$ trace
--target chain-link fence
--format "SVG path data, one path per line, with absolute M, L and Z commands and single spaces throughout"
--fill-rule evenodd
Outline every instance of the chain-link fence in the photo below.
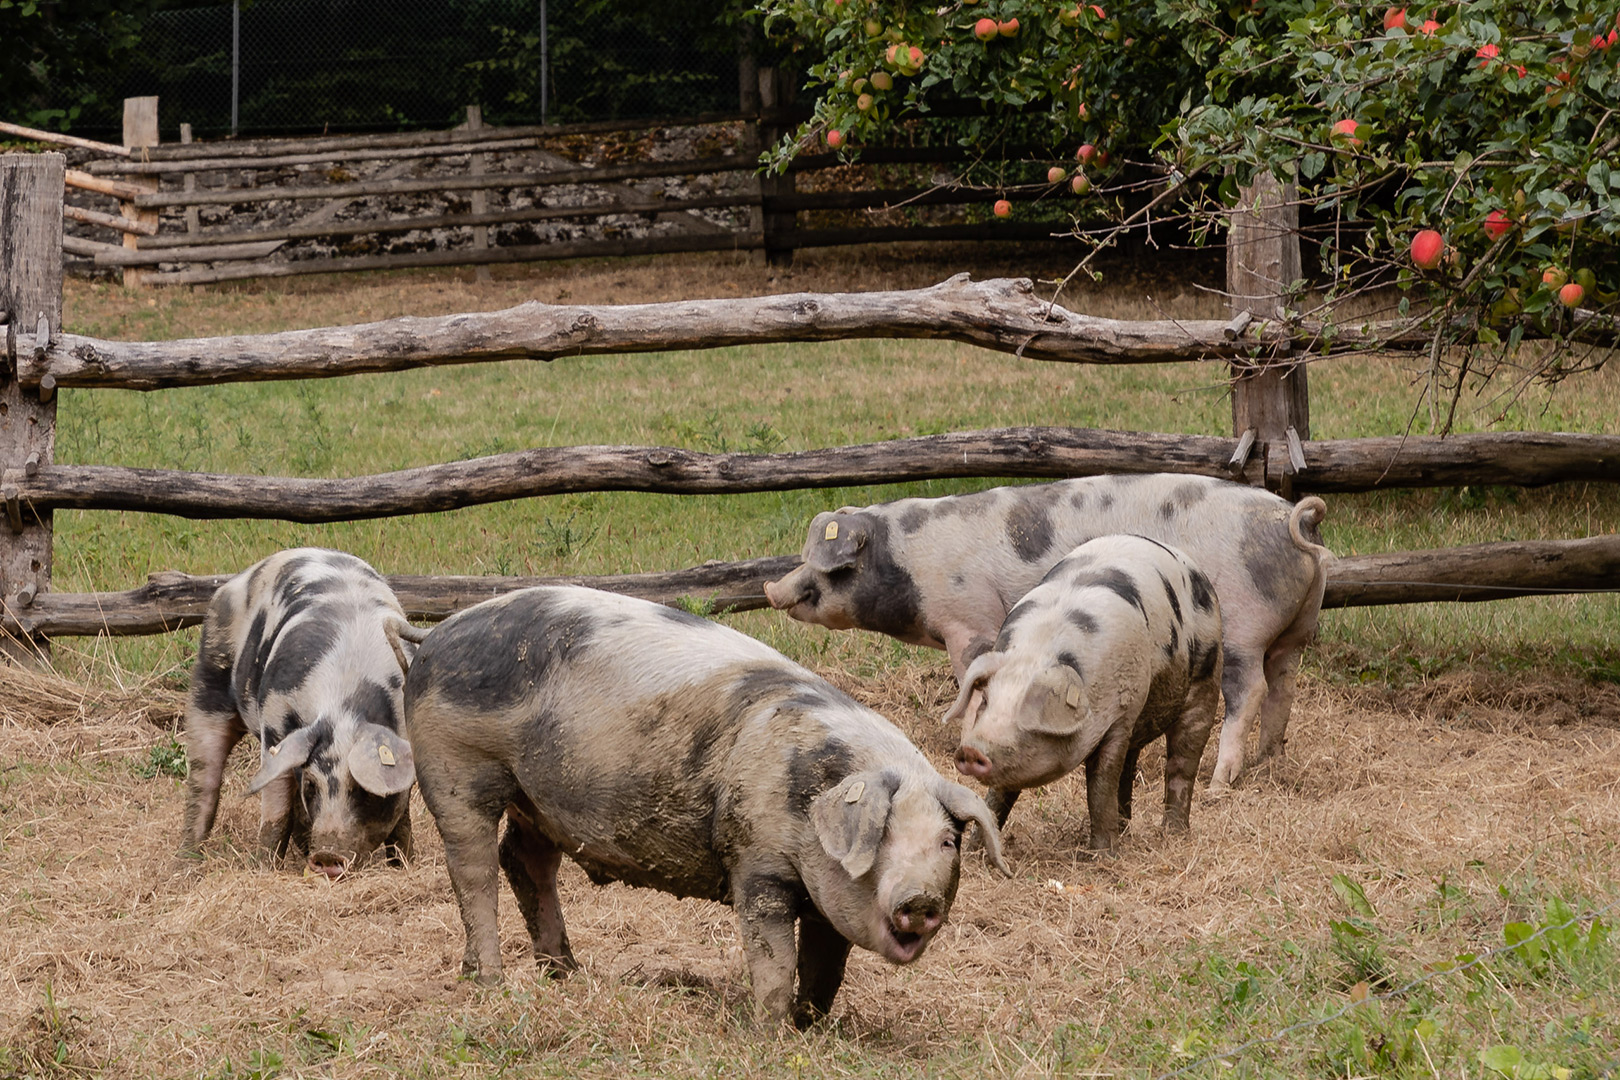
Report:
M 449 127 L 463 118 L 466 104 L 480 104 L 490 124 L 564 122 L 734 111 L 738 108 L 738 32 L 724 0 L 690 0 L 678 6 L 642 0 L 240 0 L 231 4 L 150 12 L 143 21 L 133 60 L 98 81 L 72 130 L 118 141 L 123 97 L 157 95 L 165 142 L 187 121 L 198 136 Z

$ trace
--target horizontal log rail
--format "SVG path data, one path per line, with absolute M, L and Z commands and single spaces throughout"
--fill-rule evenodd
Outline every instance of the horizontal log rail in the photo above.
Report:
M 159 227 L 156 223 L 139 221 L 119 215 L 105 213 L 71 204 L 63 204 L 63 218 L 87 224 L 91 224 L 145 237 L 156 237 Z
M 217 170 L 270 169 L 342 161 L 364 160 L 371 161 L 415 160 L 483 152 L 496 152 L 532 149 L 540 144 L 536 137 L 491 139 L 469 143 L 373 150 L 361 156 L 348 155 L 340 151 L 312 152 L 290 152 L 272 156 L 248 157 L 237 154 L 176 160 L 126 161 L 94 161 L 86 164 L 85 170 L 93 175 L 156 176 L 177 175 Z
M 956 340 L 1032 360 L 1112 364 L 1227 359 L 1282 345 L 1322 347 L 1321 325 L 1257 321 L 1231 339 L 1226 320 L 1114 320 L 1076 313 L 1042 299 L 1027 278 L 974 282 L 962 274 L 929 288 L 865 293 L 799 294 L 631 305 L 565 306 L 532 302 L 495 312 L 395 319 L 351 326 L 155 342 L 121 342 L 64 333 L 43 355 L 18 356 L 18 379 L 33 387 L 48 373 L 59 385 L 146 390 L 221 382 L 313 378 L 497 360 L 549 360 L 563 357 L 869 338 Z M 1415 321 L 1337 327 L 1332 346 L 1427 347 L 1431 335 Z M 728 246 L 740 238 L 720 235 L 714 242 Z
M 593 446 L 540 448 L 365 476 L 332 479 L 227 475 L 101 465 L 40 464 L 33 472 L 5 470 L 5 488 L 19 514 L 53 510 L 133 510 L 202 519 L 245 518 L 317 523 L 445 511 L 507 500 L 608 490 L 684 495 L 738 493 L 878 484 L 965 477 L 1055 478 L 1116 473 L 1170 472 L 1229 477 L 1278 486 L 1287 472 L 1296 491 L 1351 492 L 1382 489 L 1479 484 L 1536 485 L 1568 481 L 1620 482 L 1620 436 L 1509 432 L 1437 437 L 1351 439 L 1307 443 L 1307 469 L 1292 473 L 1286 453 L 1252 456 L 1239 475 L 1229 465 L 1239 441 L 1233 438 L 1044 427 L 1023 427 L 933 435 L 885 442 L 774 454 L 704 453 L 669 447 Z
M 128 157 L 132 151 L 127 147 L 29 127 L 8 122 L 0 121 L 0 134 L 6 134 L 33 141 L 85 149 L 103 154 Z
M 151 195 L 150 188 L 94 176 L 81 170 L 67 169 L 64 175 L 64 181 L 67 186 L 115 197 L 125 201 L 132 201 L 139 197 L 145 197 Z
M 1620 535 L 1610 534 L 1581 539 L 1480 544 L 1465 547 L 1344 557 L 1329 563 L 1323 608 L 1443 601 L 1477 602 L 1558 593 L 1620 591 Z M 593 577 L 389 576 L 388 580 L 412 620 L 434 622 L 488 598 L 536 584 L 578 584 L 670 604 L 685 598 L 723 612 L 766 608 L 763 583 L 781 577 L 800 563 L 798 555 L 782 555 L 731 563 L 714 562 L 674 572 Z M 169 632 L 201 623 L 211 596 L 228 575 L 192 576 L 170 571 L 151 575 L 146 585 L 122 592 L 40 594 L 27 608 L 0 611 L 0 633 L 53 636 L 142 635 Z

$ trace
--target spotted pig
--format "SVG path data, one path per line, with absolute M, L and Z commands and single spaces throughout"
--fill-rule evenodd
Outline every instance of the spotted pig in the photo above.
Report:
M 1123 819 L 1129 819 L 1139 750 L 1162 735 L 1166 740 L 1164 825 L 1169 831 L 1187 831 L 1194 778 L 1217 712 L 1222 663 L 1220 607 L 1212 583 L 1183 553 L 1143 536 L 1113 535 L 1090 540 L 1065 557 L 1009 613 L 993 646 L 971 662 L 947 719 L 963 721 L 957 769 L 1006 794 L 996 810 L 1002 822 L 1019 790 L 1049 783 L 1084 763 L 1093 850 L 1113 848 Z
M 388 844 L 394 861 L 410 856 L 409 795 L 415 776 L 412 748 L 401 734 L 403 667 L 423 633 L 411 627 L 385 580 L 363 560 L 339 551 L 305 548 L 278 552 L 224 583 L 214 594 L 204 624 L 184 721 L 190 765 L 184 844 L 194 851 L 213 827 L 227 755 L 248 732 L 259 739 L 261 767 L 247 790 L 260 793 L 259 844 L 279 858 L 295 845 L 306 853 L 308 870 L 335 878 L 362 865 L 379 845 Z
M 447 865 L 467 933 L 462 972 L 490 984 L 503 977 L 496 916 L 498 866 L 504 871 L 527 925 L 536 961 L 550 972 L 576 967 L 558 899 L 557 872 L 565 854 L 598 883 L 614 881 L 728 903 L 735 909 L 759 1011 L 804 1026 L 827 1012 L 841 983 L 850 946 L 858 944 L 897 964 L 917 960 L 948 914 L 958 886 L 960 837 L 967 820 L 981 824 L 992 860 L 1003 869 L 995 821 L 979 796 L 941 776 L 892 724 L 762 643 L 716 623 L 650 602 L 578 587 L 538 587 L 510 593 L 465 610 L 436 627 L 415 656 L 406 679 L 405 708 L 422 794 L 444 840 Z
M 1316 536 L 1326 505 L 1314 495 L 1293 506 L 1274 494 L 1228 481 L 1181 474 L 1125 474 L 1066 480 L 932 499 L 915 498 L 818 514 L 811 523 L 801 566 L 765 588 L 771 604 L 799 620 L 836 628 L 863 628 L 948 652 L 959 681 L 975 658 L 990 648 L 1007 613 L 1068 551 L 1097 536 L 1122 532 L 1150 537 L 1186 552 L 1213 581 L 1224 611 L 1224 719 L 1212 787 L 1229 786 L 1243 770 L 1245 736 L 1259 717 L 1259 757 L 1282 749 L 1300 650 L 1315 632 L 1330 554 Z

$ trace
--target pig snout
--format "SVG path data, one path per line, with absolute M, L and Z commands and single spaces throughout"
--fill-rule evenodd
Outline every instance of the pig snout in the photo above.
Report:
M 806 580 L 806 576 L 801 568 L 773 582 L 767 582 L 764 586 L 765 597 L 775 610 L 788 610 L 814 598 L 812 585 Z
M 960 773 L 983 781 L 992 771 L 992 762 L 982 749 L 964 743 L 956 753 L 955 764 Z
M 307 869 L 310 874 L 321 874 L 334 881 L 348 873 L 354 863 L 354 854 L 350 852 L 343 852 L 327 849 L 319 849 L 311 852 L 308 858 Z
M 897 905 L 891 915 L 891 924 L 898 933 L 931 937 L 943 923 L 945 906 L 943 898 L 925 892 L 913 895 Z

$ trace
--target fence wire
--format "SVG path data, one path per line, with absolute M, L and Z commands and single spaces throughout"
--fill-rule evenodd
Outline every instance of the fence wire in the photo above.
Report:
M 124 97 L 158 95 L 164 141 L 175 138 L 180 122 L 190 123 L 198 136 L 283 134 L 449 127 L 461 121 L 467 104 L 482 105 L 485 123 L 500 125 L 626 119 L 737 110 L 739 36 L 722 0 L 688 0 L 680 5 L 594 0 L 241 0 L 229 3 L 148 13 L 136 31 L 140 45 L 116 72 L 104 72 L 85 86 L 60 91 L 89 97 L 72 129 L 81 134 L 118 140 Z

